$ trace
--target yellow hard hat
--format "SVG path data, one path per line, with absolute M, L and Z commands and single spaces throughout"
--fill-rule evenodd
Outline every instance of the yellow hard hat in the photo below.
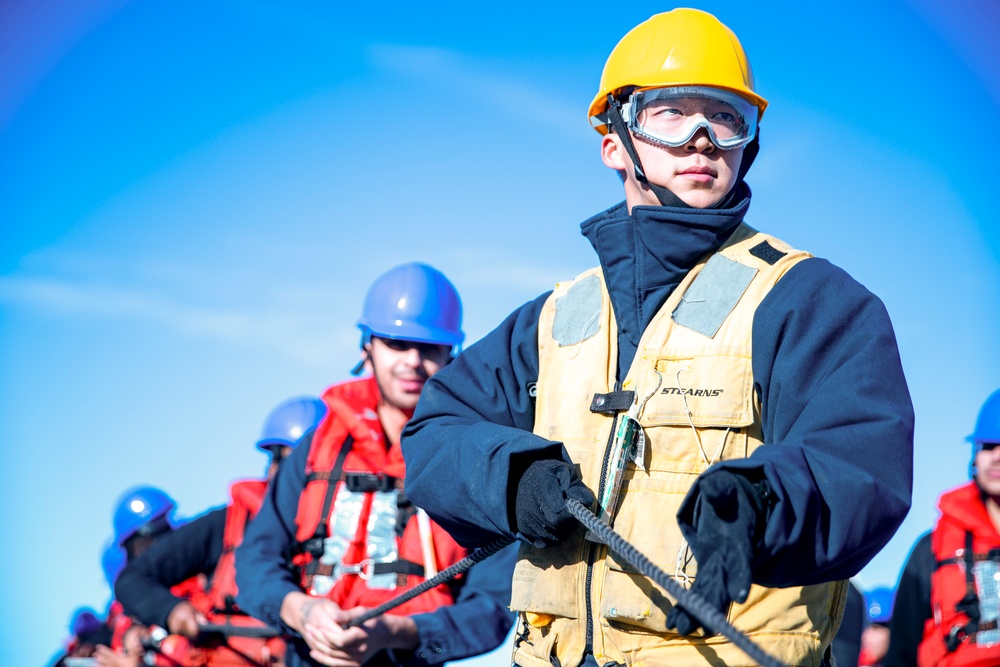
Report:
M 758 108 L 758 122 L 769 103 L 754 92 L 754 80 L 750 63 L 736 35 L 713 15 L 696 9 L 679 8 L 655 15 L 634 28 L 622 38 L 610 55 L 603 70 L 599 91 L 589 108 L 590 121 L 601 134 L 607 134 L 607 123 L 604 117 L 608 107 L 607 94 L 617 95 L 622 89 L 675 86 L 710 86 L 730 91 L 744 97 Z

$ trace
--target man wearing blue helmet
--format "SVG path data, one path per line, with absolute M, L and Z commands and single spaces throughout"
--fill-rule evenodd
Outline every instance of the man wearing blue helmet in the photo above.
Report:
M 70 637 L 62 654 L 52 662 L 52 667 L 68 667 L 73 661 L 66 658 L 92 658 L 98 646 L 106 646 L 111 643 L 112 633 L 110 628 L 106 622 L 100 619 L 94 610 L 88 607 L 82 607 L 75 610 L 69 627 Z
M 362 359 L 352 373 L 369 372 L 364 378 L 331 386 L 322 396 L 331 412 L 318 429 L 310 447 L 296 450 L 277 475 L 236 556 L 240 606 L 294 638 L 296 657 L 304 663 L 345 667 L 363 665 L 431 665 L 483 653 L 500 645 L 513 620 L 507 608 L 514 552 L 501 553 L 475 567 L 460 583 L 436 587 L 362 626 L 344 629 L 342 624 L 427 579 L 467 555 L 448 534 L 408 501 L 401 488 L 405 470 L 399 444 L 401 430 L 412 414 L 427 380 L 449 363 L 463 341 L 460 298 L 452 283 L 440 272 L 426 264 L 412 263 L 395 267 L 376 279 L 367 294 L 360 319 Z
M 890 648 L 883 663 L 886 667 L 985 665 L 1000 665 L 1000 597 L 997 584 L 1000 579 L 1000 392 L 1000 388 L 989 396 L 981 407 L 974 432 L 966 438 L 972 445 L 970 472 L 972 481 L 943 493 L 938 500 L 940 515 L 932 531 L 920 537 L 912 549 L 900 576 L 890 627 Z
M 175 502 L 166 494 L 155 487 L 140 487 L 125 494 L 117 505 L 113 520 L 116 541 L 119 547 L 125 550 L 128 560 L 137 557 L 152 545 L 157 538 L 173 529 L 171 514 L 175 508 Z
M 261 625 L 242 614 L 235 603 L 234 551 L 240 542 L 246 525 L 259 509 L 269 480 L 276 474 L 280 463 L 298 446 L 309 441 L 326 412 L 325 404 L 316 397 L 300 397 L 284 401 L 269 414 L 256 447 L 270 456 L 265 480 L 239 480 L 230 486 L 231 502 L 225 507 L 210 511 L 160 540 L 140 557 L 130 562 L 119 577 L 115 587 L 117 596 L 127 613 L 148 625 L 160 627 L 193 640 L 199 637 L 200 626 L 207 624 Z M 263 665 L 284 655 L 284 642 L 263 638 L 230 638 L 228 642 L 210 649 L 219 654 L 234 650 Z M 201 575 L 211 582 L 203 594 L 185 598 L 171 589 L 179 583 Z
M 882 667 L 890 642 L 890 631 L 889 626 L 892 616 L 895 593 L 893 589 L 886 587 L 879 587 L 865 593 L 865 614 L 867 623 L 863 631 L 861 639 L 861 649 L 858 661 L 859 667 Z
M 143 486 L 127 490 L 118 501 L 113 517 L 114 538 L 103 553 L 102 562 L 109 584 L 113 589 L 116 578 L 129 561 L 134 561 L 159 541 L 174 530 L 173 515 L 176 505 L 171 497 L 157 487 Z M 95 650 L 94 656 L 99 667 L 135 667 L 140 663 L 142 651 L 140 641 L 147 631 L 144 626 L 134 623 L 133 618 L 124 612 L 121 602 L 115 599 L 110 606 L 107 623 L 112 630 L 111 642 L 107 646 L 99 645 Z M 189 582 L 178 593 L 187 595 L 199 589 L 195 582 Z

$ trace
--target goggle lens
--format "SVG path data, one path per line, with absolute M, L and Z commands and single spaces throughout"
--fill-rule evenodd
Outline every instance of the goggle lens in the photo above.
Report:
M 753 139 L 756 133 L 757 107 L 742 97 L 721 90 L 703 87 L 672 87 L 640 90 L 633 92 L 623 109 L 626 122 L 632 132 L 654 142 L 673 147 L 681 146 L 689 141 L 699 129 L 704 128 L 715 145 L 723 149 L 733 149 L 744 145 Z

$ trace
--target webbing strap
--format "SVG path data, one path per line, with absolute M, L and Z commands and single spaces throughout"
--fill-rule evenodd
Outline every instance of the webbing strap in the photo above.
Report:
M 979 607 L 979 600 L 973 571 L 975 560 L 975 556 L 973 552 L 973 534 L 970 530 L 965 533 L 965 548 L 962 556 L 965 566 L 966 594 L 956 605 L 956 611 L 966 615 L 969 619 L 966 624 L 954 626 L 945 637 L 945 645 L 949 652 L 954 652 L 966 638 L 974 636 L 980 630 L 979 623 L 980 614 Z
M 354 436 L 349 433 L 341 447 L 329 477 L 321 511 L 319 522 L 312 538 L 305 543 L 307 551 L 311 542 L 312 550 L 317 550 L 319 543 L 329 537 L 329 517 L 336 488 L 342 474 L 344 464 L 354 442 Z M 319 564 L 319 556 L 313 552 L 312 558 L 306 567 L 307 582 L 311 584 L 312 578 L 315 574 Z
M 350 574 L 359 576 L 364 579 L 383 574 L 398 574 L 420 576 L 424 575 L 425 570 L 423 565 L 406 559 L 400 559 L 388 562 L 373 562 L 367 559 L 355 564 L 343 564 L 319 565 L 315 570 L 314 575 L 331 576 L 335 571 L 344 574 Z

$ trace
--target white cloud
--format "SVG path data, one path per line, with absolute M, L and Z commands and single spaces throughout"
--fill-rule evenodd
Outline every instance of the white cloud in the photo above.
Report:
M 331 340 L 331 325 L 309 310 L 299 310 L 283 307 L 283 303 L 266 299 L 256 310 L 235 308 L 227 304 L 219 306 L 197 306 L 158 293 L 153 289 L 133 285 L 89 283 L 58 277 L 44 276 L 40 277 L 2 276 L 0 280 L 0 303 L 8 307 L 26 307 L 68 318 L 81 316 L 151 322 L 181 335 L 208 338 L 246 347 L 267 347 L 299 362 L 322 364 L 330 363 L 333 347 L 341 342 Z M 345 331 L 335 335 L 346 343 L 348 338 Z
M 508 113 L 516 123 L 545 124 L 556 130 L 576 136 L 591 136 L 592 130 L 583 122 L 577 101 L 554 98 L 550 88 L 532 86 L 523 79 L 499 74 L 489 63 L 475 60 L 457 52 L 440 48 L 381 44 L 369 47 L 369 57 L 378 68 L 416 79 L 428 79 L 443 86 L 450 95 L 460 94 L 473 96 Z

